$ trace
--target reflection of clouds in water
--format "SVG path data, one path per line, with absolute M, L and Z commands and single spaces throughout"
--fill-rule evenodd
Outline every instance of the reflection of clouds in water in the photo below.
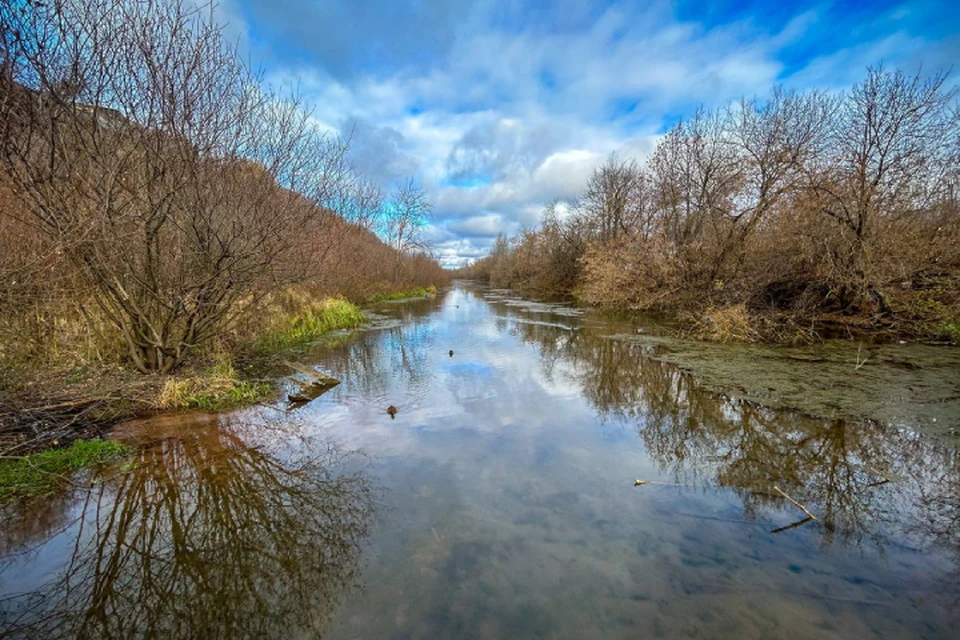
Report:
M 460 363 L 444 366 L 443 369 L 456 376 L 490 378 L 494 376 L 494 369 L 489 365 L 479 362 L 468 362 L 464 363 Z
M 504 389 L 497 402 L 517 409 L 498 408 L 499 424 L 482 435 L 436 424 L 432 439 L 418 442 L 420 456 L 450 459 L 463 477 L 461 513 L 471 516 L 471 525 L 450 540 L 423 539 L 441 567 L 470 564 L 469 572 L 445 574 L 418 590 L 430 593 L 406 628 L 428 635 L 487 626 L 503 635 L 520 634 L 525 627 L 509 615 L 515 609 L 547 628 L 580 629 L 583 635 L 633 636 L 643 632 L 681 636 L 704 632 L 697 619 L 723 620 L 715 634 L 742 637 L 818 633 L 830 628 L 866 635 L 902 635 L 921 628 L 943 630 L 951 618 L 947 609 L 956 592 L 950 550 L 959 548 L 947 524 L 960 501 L 953 465 L 926 440 L 871 425 L 812 420 L 789 412 L 770 411 L 704 391 L 689 374 L 649 358 L 648 350 L 601 337 L 608 326 L 592 318 L 575 334 L 550 325 L 568 322 L 539 315 L 516 322 L 511 313 L 527 313 L 492 301 L 498 314 L 497 356 Z M 773 483 L 809 502 L 821 520 L 775 535 L 770 530 L 793 522 L 796 509 L 769 489 Z M 911 469 L 916 479 L 877 486 L 864 468 L 868 465 Z M 627 487 L 634 477 L 679 482 L 680 486 Z M 503 337 L 508 333 L 537 349 L 537 357 Z M 578 627 L 583 617 L 564 615 L 578 611 L 594 622 Z M 834 552 L 820 553 L 818 546 L 834 542 Z M 630 624 L 609 619 L 614 610 Z M 542 592 L 550 604 L 528 596 Z M 607 448 L 588 436 L 591 428 Z
M 442 460 L 457 491 L 456 518 L 470 521 L 453 534 L 440 523 L 404 554 L 421 558 L 405 581 L 392 577 L 416 602 L 400 598 L 413 612 L 404 628 L 412 634 L 442 635 L 487 624 L 505 636 L 524 628 L 509 621 L 511 607 L 539 589 L 555 604 L 527 609 L 546 626 L 572 624 L 564 612 L 587 608 L 597 614 L 595 626 L 584 626 L 582 636 L 615 631 L 605 612 L 618 611 L 625 617 L 636 603 L 659 602 L 660 631 L 680 635 L 696 632 L 685 621 L 704 615 L 725 618 L 730 632 L 745 637 L 787 633 L 785 627 L 765 626 L 764 617 L 798 615 L 797 629 L 814 630 L 806 621 L 824 619 L 869 635 L 879 629 L 895 634 L 915 627 L 920 618 L 864 617 L 845 609 L 827 616 L 817 596 L 892 602 L 905 596 L 884 557 L 895 557 L 900 573 L 929 591 L 934 575 L 949 578 L 951 558 L 936 549 L 956 546 L 946 524 L 958 501 L 944 458 L 930 452 L 927 441 L 905 438 L 877 426 L 812 420 L 787 412 L 772 412 L 705 391 L 690 374 L 650 358 L 650 348 L 604 338 L 605 333 L 635 332 L 635 327 L 591 313 L 580 320 L 549 305 L 490 299 L 484 304 L 454 292 L 438 315 L 424 318 L 435 338 L 420 362 L 433 371 L 426 394 L 400 376 L 389 378 L 389 393 L 408 400 L 411 410 L 376 435 L 354 434 L 364 446 L 390 456 L 389 469 L 409 466 L 413 478 L 419 465 Z M 797 510 L 771 491 L 774 483 L 810 505 L 821 519 L 773 536 L 770 530 L 791 523 Z M 916 479 L 870 487 L 866 466 L 910 467 Z M 767 602 L 758 617 L 749 586 L 768 584 Z M 632 488 L 633 477 L 678 483 L 682 486 Z M 627 608 L 611 594 L 611 583 L 631 592 Z M 399 601 L 395 590 L 371 596 L 373 603 Z M 831 541 L 837 552 L 823 556 L 816 549 Z M 498 611 L 497 622 L 483 619 L 483 610 Z M 466 578 L 457 568 L 467 562 L 473 567 Z M 689 603 L 690 593 L 703 593 L 698 605 Z M 929 615 L 941 622 L 945 617 L 934 608 Z M 786 559 L 795 568 L 780 576 Z M 844 550 L 848 544 L 861 545 L 853 554 Z M 920 554 L 904 548 L 920 544 Z M 435 522 L 448 523 L 445 511 Z
M 296 412 L 298 426 L 264 424 L 241 436 L 281 466 L 279 490 L 256 472 L 224 499 L 250 491 L 285 495 L 286 487 L 320 487 L 284 478 L 307 462 L 298 456 L 324 449 L 315 439 L 320 433 L 367 452 L 371 464 L 364 471 L 385 487 L 384 524 L 371 539 L 364 594 L 353 595 L 332 631 L 335 637 L 640 637 L 878 637 L 947 636 L 954 617 L 942 604 L 956 591 L 957 507 L 960 502 L 957 457 L 910 432 L 885 429 L 876 424 L 815 420 L 706 392 L 693 376 L 651 358 L 648 348 L 602 337 L 625 327 L 589 311 L 582 320 L 540 304 L 522 305 L 480 299 L 472 290 L 456 289 L 430 300 L 382 311 L 404 320 L 401 326 L 360 334 L 323 352 L 320 368 L 340 378 L 343 384 Z M 257 630 L 286 637 L 308 610 L 319 614 L 308 623 L 323 631 L 339 576 L 353 576 L 356 536 L 339 537 L 329 529 L 323 543 L 302 531 L 294 541 L 273 531 L 297 530 L 298 510 L 312 510 L 295 491 L 293 501 L 255 497 L 265 517 L 230 519 L 244 530 L 222 537 L 280 558 L 304 558 L 311 575 L 294 575 L 320 604 L 307 604 L 294 585 L 276 584 L 275 598 L 298 607 L 285 622 Z M 224 478 L 249 465 L 209 455 L 191 455 L 178 466 L 159 466 L 191 480 L 179 491 L 189 497 L 218 481 L 194 475 L 193 468 L 223 469 Z M 325 498 L 339 524 L 365 523 L 363 491 L 348 483 Z M 773 483 L 808 505 L 820 519 L 774 535 L 771 530 L 791 523 L 798 510 L 768 490 Z M 270 556 L 248 570 L 213 543 L 197 554 L 254 576 L 276 563 Z M 324 567 L 303 547 L 334 549 Z M 250 611 L 257 610 L 242 590 L 232 597 Z M 204 624 L 199 612 L 187 611 L 183 623 Z M 327 482 L 352 477 L 332 467 Z M 310 583 L 312 572 L 329 572 L 323 584 Z M 881 484 L 870 468 L 897 478 Z M 394 421 L 384 411 L 392 403 L 401 409 Z M 219 607 L 215 601 L 199 599 L 201 610 Z M 634 488 L 633 478 L 652 480 L 652 484 Z M 132 511 L 133 522 L 154 518 Z M 229 580 L 208 570 L 209 580 Z M 578 326 L 577 332 L 551 325 Z
M 904 532 L 887 528 L 884 519 L 942 530 L 951 509 L 919 502 L 906 484 L 864 488 L 859 470 L 868 460 L 916 467 L 920 480 L 911 483 L 952 504 L 950 485 L 931 471 L 947 472 L 942 459 L 917 456 L 917 444 L 880 429 L 839 426 L 738 404 L 702 389 L 690 375 L 651 359 L 647 349 L 602 337 L 634 328 L 589 312 L 581 321 L 569 314 L 553 314 L 547 305 L 470 300 L 457 289 L 437 316 L 425 318 L 436 340 L 421 362 L 434 373 L 426 394 L 400 376 L 389 378 L 389 392 L 414 406 L 374 437 L 338 420 L 329 423 L 383 457 L 376 470 L 395 488 L 396 531 L 376 542 L 383 558 L 366 594 L 350 607 L 349 621 L 336 637 L 461 637 L 476 629 L 499 638 L 554 633 L 575 637 L 697 636 L 762 637 L 853 635 L 909 635 L 918 629 L 941 631 L 949 618 L 932 595 L 950 576 L 950 557 L 925 542 L 920 553 L 904 549 Z M 770 530 L 791 523 L 796 510 L 782 499 L 753 490 L 772 483 L 820 507 L 821 521 L 772 536 Z M 887 536 L 878 547 L 871 535 L 849 535 L 864 521 Z M 399 614 L 371 620 L 365 613 L 384 607 Z M 631 486 L 635 477 L 681 485 Z M 442 480 L 429 471 L 438 464 L 444 469 Z M 830 539 L 835 543 L 828 553 L 820 549 Z M 891 502 L 877 491 L 902 497 Z M 445 349 L 457 350 L 452 362 Z

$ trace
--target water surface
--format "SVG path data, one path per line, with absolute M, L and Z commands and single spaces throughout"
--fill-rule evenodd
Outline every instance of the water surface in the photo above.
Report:
M 804 638 L 957 637 L 960 627 L 960 459 L 949 443 L 921 432 L 901 410 L 893 420 L 858 419 L 849 412 L 816 418 L 709 385 L 660 356 L 657 345 L 624 337 L 655 332 L 655 327 L 460 284 L 432 300 L 382 305 L 372 329 L 332 341 L 309 355 L 318 369 L 342 380 L 339 386 L 296 412 L 266 406 L 229 415 L 167 418 L 127 425 L 116 434 L 141 445 L 133 465 L 82 478 L 64 495 L 6 512 L 0 543 L 0 629 L 25 637 L 633 638 L 637 637 Z M 781 491 L 814 513 L 810 520 Z

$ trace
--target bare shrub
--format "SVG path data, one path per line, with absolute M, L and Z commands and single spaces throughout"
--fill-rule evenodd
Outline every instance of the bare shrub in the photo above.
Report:
M 122 339 L 127 359 L 141 372 L 170 372 L 191 352 L 212 341 L 271 293 L 308 280 L 329 293 L 340 287 L 359 290 L 369 282 L 393 283 L 439 275 L 439 268 L 414 255 L 422 248 L 418 234 L 429 206 L 415 186 L 401 190 L 389 220 L 397 248 L 391 251 L 371 231 L 383 223 L 384 201 L 378 189 L 355 174 L 344 160 L 346 142 L 322 134 L 295 97 L 272 92 L 245 66 L 206 7 L 184 0 L 53 0 L 0 6 L 0 163 L 4 176 L 0 197 L 16 203 L 0 212 L 5 242 L 18 244 L 0 262 L 5 319 L 49 296 L 81 309 L 60 316 L 105 322 Z M 54 325 L 45 317 L 36 326 L 48 330 Z M 50 280 L 50 270 L 65 283 L 62 288 Z M 353 269 L 353 277 L 335 275 Z
M 776 88 L 766 100 L 752 99 L 713 113 L 701 110 L 666 134 L 645 166 L 612 158 L 594 173 L 569 216 L 561 221 L 547 215 L 539 230 L 524 232 L 517 240 L 499 242 L 493 254 L 464 273 L 487 275 L 496 284 L 556 294 L 576 293 L 587 303 L 615 307 L 692 313 L 707 335 L 807 340 L 812 322 L 826 322 L 915 335 L 953 335 L 960 322 L 960 248 L 960 116 L 956 90 L 945 86 L 945 74 L 912 75 L 876 68 L 848 92 L 833 97 L 815 92 L 800 94 Z M 576 249 L 558 253 L 557 245 Z

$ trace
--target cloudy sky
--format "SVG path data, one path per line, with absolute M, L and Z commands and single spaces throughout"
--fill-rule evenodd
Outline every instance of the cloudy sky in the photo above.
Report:
M 718 106 L 744 96 L 763 95 L 777 82 L 795 88 L 842 89 L 861 79 L 867 66 L 880 63 L 909 70 L 948 70 L 960 61 L 960 5 L 948 0 L 899 2 L 882 0 L 839 1 L 803 4 L 792 0 L 737 0 L 730 2 L 620 2 L 593 0 L 222 0 L 218 10 L 253 62 L 273 84 L 295 84 L 325 128 L 352 136 L 351 158 L 359 169 L 388 188 L 409 176 L 418 178 L 435 206 L 428 238 L 441 261 L 451 266 L 485 253 L 497 234 L 535 225 L 545 202 L 575 196 L 593 169 L 611 152 L 642 158 L 650 152 L 660 134 L 699 105 Z

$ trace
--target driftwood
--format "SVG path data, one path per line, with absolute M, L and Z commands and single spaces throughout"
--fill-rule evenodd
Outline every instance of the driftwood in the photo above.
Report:
M 773 489 L 777 492 L 783 497 L 805 513 L 810 519 L 815 520 L 817 519 L 815 515 L 809 511 L 806 507 L 791 497 L 779 488 L 778 486 L 774 485 Z
M 307 382 L 292 377 L 288 378 L 300 387 L 300 392 L 288 394 L 289 408 L 294 409 L 305 405 L 332 388 L 340 384 L 339 380 L 325 374 L 318 372 L 311 367 L 285 360 L 284 364 L 295 371 L 308 377 Z
M 286 360 L 282 363 L 293 370 L 306 376 L 311 380 L 311 384 L 318 384 L 330 387 L 338 385 L 340 381 L 332 377 L 317 371 L 311 367 Z
M 770 531 L 771 534 L 777 534 L 803 525 L 814 520 L 812 517 L 808 517 L 803 519 L 781 527 L 775 529 Z

